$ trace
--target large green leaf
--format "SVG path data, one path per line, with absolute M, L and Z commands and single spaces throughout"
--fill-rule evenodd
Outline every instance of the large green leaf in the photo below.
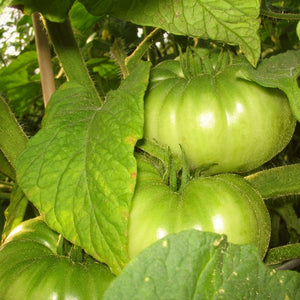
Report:
M 122 300 L 126 299 L 135 300 L 141 299 L 146 300 L 170 299 L 174 300 L 191 299 L 197 300 L 214 299 L 226 299 L 230 300 L 251 299 L 300 299 L 300 274 L 292 271 L 277 271 L 266 266 L 262 263 L 257 249 L 251 245 L 236 245 L 227 243 L 225 236 L 193 230 L 167 236 L 146 249 L 130 262 L 120 275 L 114 280 L 104 296 L 104 300 Z
M 142 137 L 143 119 L 143 97 L 147 86 L 150 67 L 148 63 L 141 63 L 134 72 L 125 79 L 118 90 L 109 93 L 103 106 L 99 107 L 97 100 L 91 98 L 89 91 L 77 83 L 70 82 L 54 94 L 47 107 L 46 116 L 41 131 L 29 141 L 28 146 L 19 158 L 17 166 L 17 175 L 18 181 L 28 198 L 35 204 L 51 228 L 63 234 L 67 239 L 83 248 L 90 254 L 97 259 L 108 264 L 115 273 L 119 272 L 128 261 L 127 248 L 127 226 L 130 203 L 134 190 L 136 178 L 136 164 L 133 153 L 136 141 Z
M 121 1 L 117 0 L 80 0 L 86 7 L 90 13 L 100 16 L 110 14 L 137 24 L 158 27 L 175 34 L 216 40 L 235 45 L 239 45 L 241 49 L 252 64 L 256 65 L 260 55 L 260 39 L 257 32 L 260 25 L 259 13 L 260 13 L 260 0 L 241 1 L 229 0 L 221 0 L 219 1 L 211 0 L 125 0 Z M 36 11 L 40 12 L 49 20 L 55 22 L 62 22 L 67 18 L 69 10 L 74 2 L 74 0 L 57 0 L 47 1 L 19 0 L 1 1 L 0 8 L 7 5 L 23 7 L 24 12 L 30 14 Z
M 111 14 L 119 18 L 131 21 L 137 24 L 158 27 L 175 34 L 216 40 L 235 45 L 239 45 L 241 49 L 252 64 L 256 64 L 260 55 L 260 40 L 257 32 L 260 25 L 259 15 L 260 11 L 260 2 L 257 0 L 239 1 L 231 0 L 222 0 L 218 1 L 212 0 L 126 0 L 122 1 L 114 0 L 99 1 L 91 0 L 79 0 L 86 6 L 90 13 L 97 15 Z

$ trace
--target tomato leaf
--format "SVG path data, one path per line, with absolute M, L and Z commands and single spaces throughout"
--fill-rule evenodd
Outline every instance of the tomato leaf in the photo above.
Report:
M 294 164 L 292 165 L 282 166 L 269 169 L 257 172 L 250 175 L 244 178 L 257 190 L 258 190 L 264 199 L 275 198 L 284 196 L 300 194 L 300 187 L 299 183 L 300 173 L 300 164 Z
M 38 67 L 38 63 L 37 54 L 35 51 L 30 51 L 22 53 L 7 66 L 0 69 L 0 90 L 5 93 L 9 101 L 10 106 L 14 108 L 14 112 L 17 116 L 21 118 L 26 112 L 31 115 L 30 108 L 34 100 L 35 105 L 39 105 L 38 101 L 37 100 L 37 96 L 41 95 L 41 84 L 39 79 L 39 75 L 34 74 L 33 70 L 34 70 Z M 41 101 L 39 106 L 42 106 L 42 101 Z
M 135 71 L 124 80 L 119 89 L 109 93 L 103 106 L 99 107 L 96 100 L 91 99 L 89 91 L 77 83 L 71 82 L 65 84 L 63 89 L 57 91 L 50 100 L 42 128 L 38 134 L 29 141 L 28 146 L 18 160 L 17 175 L 19 183 L 27 196 L 38 208 L 51 228 L 63 234 L 65 238 L 84 249 L 95 258 L 108 264 L 114 272 L 118 273 L 128 260 L 127 249 L 127 226 L 130 203 L 134 190 L 136 179 L 136 162 L 133 155 L 134 148 L 136 141 L 142 137 L 143 119 L 143 97 L 147 86 L 150 67 L 148 63 L 141 63 Z
M 86 36 L 90 36 L 93 32 L 94 26 L 100 19 L 100 17 L 89 14 L 84 6 L 79 2 L 75 1 L 75 2 L 71 9 L 69 13 L 70 18 L 72 27 L 74 31 L 75 33 L 76 31 L 76 39 L 80 46 L 84 46 L 86 43 Z
M 29 83 L 30 76 L 29 74 L 34 68 L 38 67 L 37 53 L 34 51 L 29 51 L 21 54 L 6 67 L 2 67 L 0 70 L 0 87 L 1 91 L 5 91 L 6 92 L 12 89 L 16 88 L 20 88 Z
M 265 299 L 269 298 L 280 299 L 296 299 L 300 297 L 300 276 L 297 272 L 287 271 L 277 271 L 266 266 L 262 262 L 256 248 L 251 245 L 238 245 L 227 243 L 225 237 L 215 234 L 191 230 L 168 236 L 146 249 L 133 259 L 111 285 L 104 295 L 104 300 L 119 299 L 209 299 Z
M 298 80 L 300 73 L 300 50 L 292 50 L 271 57 L 260 62 L 256 70 L 250 66 L 249 66 L 244 70 L 240 72 L 240 76 L 246 79 L 250 79 L 265 87 L 278 88 L 285 92 L 289 100 L 291 108 L 294 114 L 298 121 L 300 120 L 300 88 L 298 84 Z
M 125 1 L 109 0 L 104 1 L 84 0 L 80 0 L 87 8 L 90 13 L 98 15 L 112 14 L 119 18 L 127 20 L 137 24 L 158 27 L 175 34 L 216 40 L 235 45 L 239 45 L 241 49 L 252 64 L 256 65 L 260 55 L 260 40 L 257 32 L 260 25 L 259 15 L 260 11 L 260 5 L 258 0 L 244 1 L 224 0 L 220 1 L 208 0 L 151 0 L 144 1 L 140 0 L 129 0 Z

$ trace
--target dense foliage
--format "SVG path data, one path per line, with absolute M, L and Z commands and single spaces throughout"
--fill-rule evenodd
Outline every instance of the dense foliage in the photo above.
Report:
M 299 298 L 300 218 L 299 186 L 300 56 L 300 6 L 297 0 L 264 0 L 260 1 L 162 0 L 54 0 L 50 2 L 23 0 L 1 0 L 0 11 L 12 7 L 10 20 L 0 27 L 0 216 L 0 287 L 0 299 L 39 299 L 46 294 L 79 299 L 162 299 L 204 299 L 213 298 L 232 299 Z M 221 124 L 218 130 L 206 127 L 204 134 L 194 130 L 199 124 L 199 115 L 207 113 Z M 217 215 L 230 230 L 220 230 L 210 223 Z M 238 108 L 246 114 L 238 120 L 231 115 Z M 197 125 L 188 123 L 193 114 Z M 89 285 L 82 281 L 88 272 Z M 233 205 L 228 218 L 228 202 Z M 173 133 L 174 120 L 179 120 Z

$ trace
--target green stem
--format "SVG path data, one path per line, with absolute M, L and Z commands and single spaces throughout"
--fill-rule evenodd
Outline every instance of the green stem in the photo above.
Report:
M 300 235 L 300 227 L 298 224 L 298 220 L 299 220 L 295 210 L 292 204 L 288 204 L 290 205 L 286 205 L 278 207 L 274 207 L 273 209 L 279 214 L 284 221 L 288 229 L 292 229 L 296 231 L 297 235 Z
M 148 50 L 149 48 L 161 34 L 161 29 L 157 28 L 156 28 L 146 36 L 144 40 L 140 43 L 133 53 L 125 59 L 125 64 L 130 73 L 131 72 Z
M 46 26 L 49 35 L 52 42 L 57 55 L 61 63 L 67 77 L 71 81 L 76 81 L 85 87 L 90 91 L 92 98 L 98 102 L 103 103 L 90 76 L 84 60 L 82 56 L 79 48 L 75 39 L 74 34 L 69 20 L 68 18 L 65 22 L 61 23 L 56 23 L 46 20 Z
M 110 50 L 114 58 L 118 64 L 122 73 L 123 79 L 125 79 L 129 74 L 129 72 L 125 63 L 126 55 L 126 53 L 124 49 L 124 44 L 122 39 L 120 38 L 116 38 Z
M 265 9 L 261 8 L 261 15 L 268 17 L 279 19 L 286 20 L 300 20 L 300 14 L 288 13 L 280 13 L 274 12 L 268 9 Z
M 58 238 L 56 252 L 57 252 L 56 254 L 60 256 L 64 255 L 65 254 L 64 251 L 64 237 L 60 234 Z
M 138 141 L 136 146 L 140 149 L 152 156 L 160 160 L 165 167 L 169 164 L 169 160 L 170 152 L 168 148 L 157 143 L 157 142 L 149 140 L 145 138 L 141 140 Z M 181 162 L 179 158 L 175 157 L 173 157 L 173 163 L 175 164 L 176 172 L 180 169 L 181 165 Z
M 283 11 L 279 12 L 273 11 L 276 9 L 279 9 L 279 7 L 275 7 L 267 4 L 266 1 L 262 1 L 260 13 L 261 13 L 261 15 L 272 18 L 287 20 L 300 20 L 300 14 L 298 13 L 287 13 Z M 284 8 L 280 8 L 283 10 L 284 10 Z M 274 10 L 272 10 L 273 8 Z

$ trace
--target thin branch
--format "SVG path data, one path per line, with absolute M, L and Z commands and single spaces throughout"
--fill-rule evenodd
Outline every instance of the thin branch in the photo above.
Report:
M 134 68 L 149 48 L 161 34 L 162 30 L 159 28 L 155 28 L 153 31 L 148 34 L 145 38 L 138 46 L 132 54 L 126 58 L 125 63 L 125 64 L 129 70 L 130 71 Z
M 271 18 L 287 20 L 300 20 L 300 13 L 296 13 L 286 12 L 285 13 L 284 8 L 280 8 L 283 10 L 279 12 L 277 11 L 276 13 L 276 8 L 278 11 L 279 7 L 277 7 L 270 5 L 267 4 L 266 1 L 262 1 L 261 8 L 260 12 L 262 16 L 271 17 Z

